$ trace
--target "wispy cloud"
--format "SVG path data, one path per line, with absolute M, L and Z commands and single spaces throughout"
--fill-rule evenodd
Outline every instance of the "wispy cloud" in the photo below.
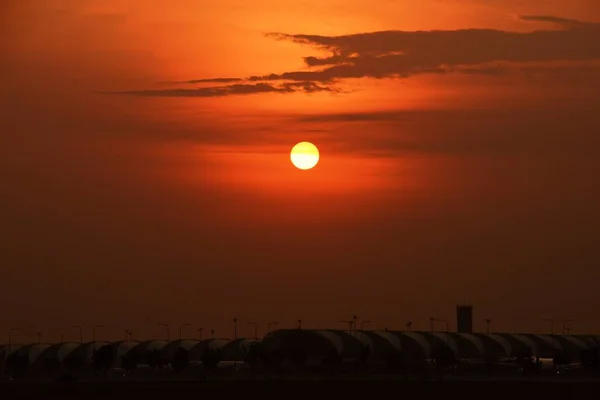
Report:
M 530 32 L 514 32 L 486 29 L 435 30 L 429 31 L 387 31 L 336 36 L 272 33 L 266 35 L 275 39 L 295 42 L 330 51 L 332 55 L 325 57 L 308 56 L 304 58 L 306 70 L 290 71 L 245 77 L 222 77 L 194 79 L 182 82 L 188 84 L 221 83 L 232 83 L 224 86 L 133 91 L 122 93 L 140 96 L 186 96 L 209 97 L 274 92 L 280 93 L 337 91 L 333 85 L 341 80 L 351 78 L 406 78 L 421 74 L 446 74 L 450 73 L 495 75 L 514 70 L 516 65 L 527 71 L 527 64 L 535 65 L 529 72 L 544 69 L 539 63 L 574 62 L 579 64 L 600 59 L 600 23 L 586 22 L 545 15 L 526 15 L 519 18 L 525 22 L 554 24 L 560 29 L 537 30 Z
M 293 82 L 276 85 L 266 83 L 246 84 L 235 84 L 223 86 L 215 86 L 199 88 L 186 88 L 158 89 L 138 90 L 115 92 L 102 92 L 100 93 L 129 95 L 143 97 L 219 97 L 231 95 L 244 95 L 262 93 L 284 93 L 301 92 L 310 93 L 327 91 L 331 92 L 339 90 L 313 82 Z

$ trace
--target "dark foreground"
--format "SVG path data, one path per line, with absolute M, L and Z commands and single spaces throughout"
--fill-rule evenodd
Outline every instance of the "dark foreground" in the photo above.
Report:
M 352 380 L 334 381 L 231 381 L 180 382 L 107 382 L 40 383 L 36 384 L 16 383 L 7 383 L 0 385 L 0 399 L 26 398 L 31 399 L 106 399 L 110 398 L 129 399 L 143 399 L 226 398 L 237 397 L 242 398 L 273 397 L 284 398 L 314 398 L 367 397 L 367 400 L 375 400 L 393 398 L 408 398 L 416 396 L 420 398 L 446 398 L 499 399 L 539 398 L 544 400 L 557 399 L 577 399 L 600 398 L 600 382 L 575 380 L 549 381 L 474 381 L 468 382 L 460 381 L 426 382 Z

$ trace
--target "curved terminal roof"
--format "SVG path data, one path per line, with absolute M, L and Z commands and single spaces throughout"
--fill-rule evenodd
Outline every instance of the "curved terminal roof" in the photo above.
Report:
M 341 356 L 342 360 L 358 360 L 365 349 L 364 341 L 365 339 L 364 335 L 361 341 L 361 335 L 362 331 L 352 331 L 334 330 L 328 331 L 337 336 L 341 341 L 341 349 L 337 352 Z
M 500 335 L 496 334 L 473 334 L 477 337 L 480 338 L 484 345 L 486 357 L 497 358 L 504 358 L 511 357 L 513 353 L 512 347 L 510 343 L 507 339 Z
M 139 356 L 143 356 L 146 352 L 151 351 L 158 350 L 156 351 L 161 351 L 163 347 L 165 347 L 169 342 L 162 340 L 150 340 L 144 341 L 139 343 L 129 351 Z
M 485 358 L 487 353 L 487 349 L 486 345 L 482 339 L 473 334 L 467 333 L 457 333 L 453 334 L 457 349 L 456 354 L 458 358 Z
M 422 360 L 430 357 L 431 349 L 429 342 L 425 336 L 420 333 L 414 332 L 407 332 L 395 331 L 391 332 L 400 342 L 403 358 L 409 361 Z
M 362 345 L 368 347 L 368 356 L 367 363 L 372 364 L 384 364 L 390 357 L 401 353 L 402 348 L 400 339 L 392 333 L 388 331 L 355 331 L 351 334 L 360 341 Z
M 342 357 L 344 352 L 344 339 L 334 331 L 322 330 L 292 329 L 280 329 L 272 332 L 263 338 L 262 345 L 262 350 L 270 354 L 277 353 L 281 354 L 285 357 L 290 355 L 295 352 L 301 352 L 306 358 L 306 364 L 315 365 L 320 365 L 326 358 L 335 357 Z
M 110 345 L 110 342 L 89 342 L 82 344 L 77 347 L 66 356 L 66 359 L 78 358 L 86 364 L 91 362 L 93 358 L 95 352 L 101 348 L 106 345 Z
M 190 360 L 195 361 L 201 361 L 207 353 L 212 352 L 220 352 L 225 345 L 231 341 L 225 339 L 211 338 L 212 339 L 207 339 L 197 342 L 195 346 L 190 349 Z
M 15 353 L 18 358 L 26 357 L 28 365 L 33 365 L 46 349 L 50 347 L 50 344 L 39 344 L 31 344 L 24 346 L 20 347 Z
M 228 342 L 221 350 L 220 357 L 221 361 L 243 361 L 247 360 L 252 346 L 253 346 L 260 341 L 253 339 L 241 338 Z
M 189 351 L 200 342 L 197 340 L 192 340 L 185 339 L 181 340 L 178 340 L 170 342 L 161 349 L 161 356 L 170 361 L 172 360 L 179 348 Z
M 67 342 L 61 343 L 54 344 L 46 348 L 38 357 L 35 364 L 43 363 L 47 360 L 54 360 L 63 363 L 70 354 L 83 344 L 80 343 Z

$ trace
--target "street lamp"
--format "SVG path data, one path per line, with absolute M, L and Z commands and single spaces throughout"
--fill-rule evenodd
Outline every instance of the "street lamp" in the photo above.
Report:
M 199 337 L 199 341 L 202 341 L 203 339 L 203 328 L 199 328 L 197 329 Z
M 341 320 L 340 322 L 348 324 L 348 330 L 351 331 L 352 329 L 352 328 L 354 321 L 352 320 Z
M 12 340 L 12 333 L 15 332 L 20 331 L 20 328 L 9 328 L 8 333 L 8 347 L 6 355 L 8 356 L 10 355 Z
M 97 329 L 106 327 L 103 325 L 96 325 L 95 327 L 94 325 L 93 332 L 93 341 L 96 342 L 96 333 Z
M 563 322 L 563 335 L 567 335 L 570 331 L 570 329 L 568 325 L 569 322 L 573 322 L 575 320 L 571 319 L 564 319 Z
M 165 328 L 166 336 L 167 341 L 170 341 L 170 328 L 168 324 L 164 323 L 160 323 L 156 325 L 159 327 L 163 327 Z
M 550 331 L 551 335 L 554 335 L 554 323 L 553 319 L 549 318 L 542 318 L 543 321 L 547 321 L 548 322 L 550 327 Z
M 78 325 L 73 325 L 72 328 L 77 329 L 79 330 L 80 342 L 81 343 L 83 343 L 83 330 L 82 326 Z
M 40 331 L 36 332 L 37 342 L 39 345 L 41 342 L 41 338 L 42 332 L 38 332 Z
M 183 327 L 187 327 L 193 325 L 190 323 L 183 323 L 185 324 L 180 324 L 179 329 L 179 339 L 181 342 L 182 338 L 182 331 Z
M 234 329 L 234 340 L 238 339 L 237 338 L 237 318 L 235 318 L 233 319 Z
M 298 325 L 297 324 L 298 329 L 302 329 L 302 319 L 298 319 L 297 321 Z
M 490 334 L 491 320 L 489 319 L 485 319 L 486 326 L 486 330 L 487 334 Z
M 407 332 L 411 332 L 412 330 L 412 321 L 408 321 L 405 325 L 405 328 Z M 386 330 L 387 332 L 387 327 Z
M 256 340 L 258 339 L 257 328 L 258 325 L 257 322 L 251 321 L 246 321 L 247 323 L 248 324 L 253 326 L 254 328 L 254 339 Z
M 267 324 L 267 332 L 270 332 L 271 331 L 271 327 L 275 327 L 278 323 L 278 321 L 272 321 Z

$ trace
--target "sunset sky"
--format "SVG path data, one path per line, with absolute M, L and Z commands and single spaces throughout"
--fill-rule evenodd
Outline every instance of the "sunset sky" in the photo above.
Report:
M 261 334 L 271 320 L 291 328 L 300 317 L 306 327 L 344 328 L 340 321 L 355 315 L 372 321 L 371 328 L 400 329 L 410 320 L 415 330 L 429 328 L 429 316 L 448 319 L 453 330 L 456 303 L 473 303 L 476 329 L 483 330 L 488 317 L 495 331 L 547 332 L 545 318 L 573 319 L 574 332 L 600 333 L 600 179 L 600 4 L 599 0 L 5 0 L 0 4 L 0 274 L 1 329 L 20 327 L 17 341 L 33 341 L 40 330 L 47 341 L 79 339 L 72 325 L 83 325 L 85 338 L 91 340 L 91 326 L 103 323 L 106 339 L 118 339 L 127 327 L 140 339 L 161 335 L 156 322 L 170 323 L 174 337 L 180 323 L 192 322 L 195 328 L 216 329 L 218 336 L 232 336 L 231 318 L 259 321 Z M 309 141 L 318 146 L 322 159 L 314 169 L 302 172 L 291 165 L 288 151 L 300 141 Z M 249 336 L 253 327 L 244 324 L 240 334 Z

